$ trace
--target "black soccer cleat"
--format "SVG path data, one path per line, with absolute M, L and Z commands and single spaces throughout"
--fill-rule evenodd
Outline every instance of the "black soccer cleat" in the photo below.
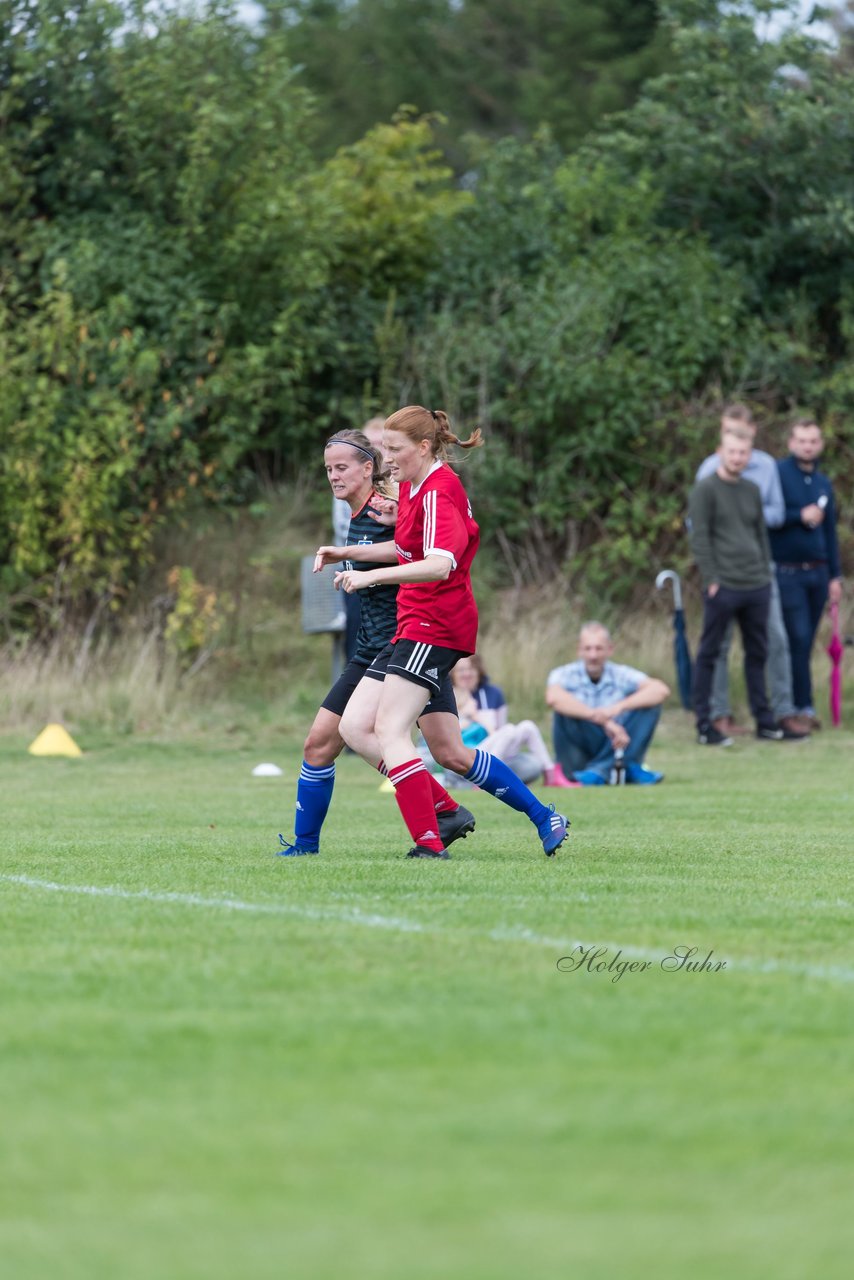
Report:
M 709 746 L 728 747 L 733 746 L 733 739 L 722 733 L 712 725 L 701 726 L 703 727 L 698 726 L 697 735 L 697 741 L 699 745 Z
M 757 739 L 769 741 L 782 741 L 786 735 L 783 729 L 774 724 L 769 725 L 761 725 L 757 727 L 756 734 Z
M 440 812 L 436 814 L 439 835 L 446 849 L 457 839 L 463 838 L 475 829 L 475 819 L 473 814 L 461 805 L 454 811 Z
M 415 858 L 449 860 L 450 856 L 445 848 L 439 851 L 426 846 L 421 845 L 417 845 L 405 855 L 409 858 Z

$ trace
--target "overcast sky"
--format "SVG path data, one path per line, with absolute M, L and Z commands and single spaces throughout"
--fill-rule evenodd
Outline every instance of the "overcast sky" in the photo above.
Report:
M 238 6 L 238 11 L 249 25 L 256 20 L 260 13 L 259 7 L 251 0 L 243 0 Z M 798 12 L 801 21 L 806 23 L 816 4 L 816 0 L 799 0 Z M 785 17 L 764 23 L 765 30 L 763 34 L 773 37 L 780 28 L 784 25 Z M 827 38 L 832 38 L 832 29 L 825 24 L 815 24 L 811 29 L 811 33 Z M 833 0 L 826 0 L 823 7 L 831 9 L 842 6 Z
M 813 11 L 817 6 L 816 0 L 799 0 L 798 11 L 799 18 L 802 23 L 806 24 Z M 833 38 L 833 30 L 828 24 L 816 23 L 810 25 L 810 34 L 829 39 Z M 768 29 L 768 34 L 773 36 L 785 23 L 785 14 L 782 19 L 778 17 L 774 22 L 765 24 Z M 841 3 L 837 4 L 834 0 L 827 0 L 822 7 L 829 9 L 842 7 Z

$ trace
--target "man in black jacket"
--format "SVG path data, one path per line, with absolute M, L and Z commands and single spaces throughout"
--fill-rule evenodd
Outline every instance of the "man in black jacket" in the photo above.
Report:
M 841 599 L 842 585 L 836 527 L 836 509 L 833 488 L 829 478 L 816 468 L 823 446 L 822 432 L 812 418 L 801 418 L 792 425 L 788 441 L 790 456 L 778 464 L 785 505 L 785 520 L 781 527 L 772 531 L 771 540 L 780 592 L 784 623 L 788 634 L 792 662 L 793 696 L 798 716 L 808 719 L 814 729 L 820 727 L 813 704 L 810 658 L 815 637 L 827 600 L 838 603 Z

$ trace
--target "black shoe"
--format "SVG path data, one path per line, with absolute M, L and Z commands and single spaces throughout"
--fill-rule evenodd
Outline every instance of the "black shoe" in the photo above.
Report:
M 406 854 L 407 858 L 425 858 L 445 860 L 449 860 L 450 856 L 445 849 L 438 851 L 426 846 L 417 845 Z
M 782 741 L 786 735 L 784 730 L 776 725 L 773 724 L 769 725 L 758 725 L 756 732 L 756 737 L 761 740 L 776 741 Z
M 699 745 L 729 747 L 733 744 L 733 739 L 722 733 L 712 725 L 709 724 L 704 726 L 698 726 L 697 735 L 697 741 Z
M 809 728 L 797 716 L 784 716 L 779 719 L 776 726 L 782 731 L 784 740 L 791 741 L 802 741 L 807 739 L 811 736 Z
M 439 835 L 446 850 L 456 839 L 465 838 L 467 834 L 475 830 L 475 819 L 473 814 L 461 805 L 454 811 L 447 811 L 436 814 Z

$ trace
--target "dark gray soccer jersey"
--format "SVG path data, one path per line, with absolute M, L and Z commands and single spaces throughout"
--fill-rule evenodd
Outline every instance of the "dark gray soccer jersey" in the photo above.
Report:
M 361 620 L 353 659 L 368 665 L 393 637 L 396 626 L 396 605 L 398 586 L 381 584 L 360 589 Z M 368 512 L 372 509 L 370 497 L 364 507 L 350 518 L 348 545 L 367 545 L 394 540 L 394 527 L 385 526 L 372 519 Z M 375 568 L 388 567 L 389 562 L 347 562 L 347 567 L 359 571 L 367 571 Z

